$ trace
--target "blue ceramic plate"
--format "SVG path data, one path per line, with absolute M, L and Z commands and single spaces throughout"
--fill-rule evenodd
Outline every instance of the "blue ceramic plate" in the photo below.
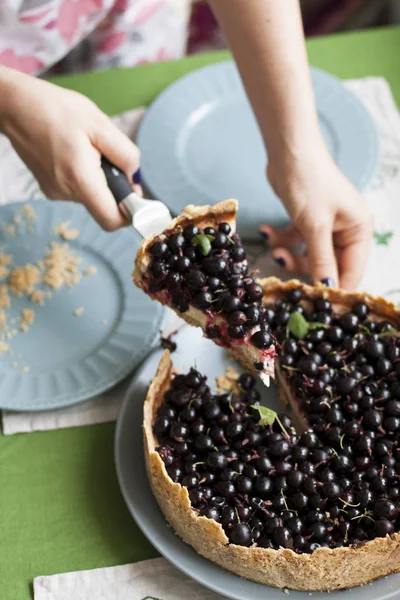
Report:
M 80 271 L 94 265 L 96 274 L 82 276 L 80 283 L 71 289 L 65 287 L 53 293 L 43 306 L 33 304 L 25 297 L 20 298 L 11 296 L 11 307 L 6 310 L 8 323 L 15 319 L 12 329 L 18 329 L 21 308 L 32 308 L 35 312 L 35 319 L 28 332 L 17 334 L 8 342 L 13 355 L 7 351 L 0 354 L 0 408 L 30 411 L 52 409 L 67 406 L 92 397 L 113 386 L 137 366 L 150 350 L 159 334 L 164 312 L 161 306 L 147 298 L 144 293 L 133 285 L 131 275 L 135 254 L 140 242 L 139 236 L 129 228 L 111 234 L 103 232 L 82 206 L 61 202 L 35 201 L 33 205 L 38 219 L 33 228 L 17 225 L 17 234 L 12 238 L 3 230 L 20 211 L 17 204 L 0 207 L 0 252 L 13 254 L 13 267 L 41 260 L 51 241 L 62 241 L 54 232 L 55 226 L 70 220 L 70 226 L 81 232 L 77 240 L 68 242 L 74 253 L 82 259 Z M 82 316 L 74 316 L 74 310 L 84 308 Z
M 265 178 L 266 155 L 258 128 L 246 97 L 235 65 L 231 62 L 223 62 L 202 68 L 185 76 L 173 84 L 157 98 L 148 111 L 139 132 L 138 143 L 142 153 L 142 169 L 145 182 L 155 196 L 165 202 L 176 215 L 188 204 L 214 204 L 231 196 L 241 201 L 237 227 L 243 238 L 257 238 L 260 221 L 279 226 L 288 224 L 288 216 Z M 378 137 L 372 120 L 362 103 L 350 92 L 345 89 L 340 80 L 320 70 L 312 69 L 312 76 L 322 133 L 338 166 L 361 191 L 369 183 L 378 165 L 379 153 Z
M 144 463 L 142 425 L 143 415 L 143 404 L 149 384 L 154 376 L 162 353 L 158 350 L 151 354 L 136 374 L 125 399 L 117 424 L 115 442 L 115 460 L 119 482 L 126 504 L 136 522 L 153 545 L 165 558 L 186 574 L 205 586 L 229 598 L 236 600 L 281 600 L 285 597 L 280 589 L 272 588 L 246 580 L 224 570 L 196 553 L 193 549 L 178 538 L 166 521 L 152 493 L 147 477 Z M 232 363 L 225 351 L 203 337 L 199 329 L 184 326 L 175 339 L 179 348 L 172 356 L 175 367 L 183 373 L 195 364 L 200 371 L 208 375 L 208 381 L 212 386 L 216 376 L 224 372 L 228 365 Z M 400 575 L 395 574 L 366 586 L 343 591 L 331 592 L 312 592 L 311 600 L 398 600 L 399 594 Z M 265 388 L 259 381 L 257 385 L 262 395 L 262 403 L 278 411 L 280 406 L 276 387 L 272 384 L 270 388 Z M 288 600 L 310 600 L 310 596 L 307 592 L 289 591 Z

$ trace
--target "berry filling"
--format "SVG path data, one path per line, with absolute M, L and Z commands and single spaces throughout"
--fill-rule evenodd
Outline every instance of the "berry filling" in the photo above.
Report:
M 400 421 L 400 344 L 398 331 L 391 323 L 374 318 L 365 303 L 355 302 L 349 312 L 338 311 L 324 298 L 304 298 L 301 289 L 294 289 L 266 309 L 271 330 L 281 344 L 278 361 L 280 374 L 307 427 L 301 434 L 297 434 L 288 416 L 260 406 L 260 397 L 252 375 L 245 373 L 239 379 L 237 393 L 213 394 L 207 385 L 206 378 L 193 369 L 186 375 L 175 375 L 158 411 L 153 430 L 158 442 L 158 451 L 172 480 L 187 488 L 192 508 L 197 513 L 220 523 L 232 544 L 276 549 L 289 548 L 298 553 L 311 553 L 319 547 L 335 548 L 357 544 L 398 532 L 400 528 L 400 452 L 399 443 Z
M 238 234 L 232 232 L 229 223 L 223 222 L 213 227 L 200 228 L 193 224 L 162 238 L 157 238 L 150 247 L 151 262 L 145 277 L 147 293 L 164 303 L 169 304 L 181 313 L 187 312 L 191 306 L 203 312 L 207 316 L 206 335 L 227 347 L 233 343 L 250 344 L 260 350 L 263 356 L 271 358 L 275 357 L 274 338 L 270 329 L 270 312 L 262 306 L 263 289 L 254 279 L 249 272 L 245 252 Z

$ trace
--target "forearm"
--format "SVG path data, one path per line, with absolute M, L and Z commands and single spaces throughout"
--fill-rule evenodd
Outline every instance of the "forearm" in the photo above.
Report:
M 7 125 L 12 107 L 16 103 L 17 85 L 21 78 L 28 77 L 15 70 L 0 65 L 0 132 L 6 133 Z
M 261 131 L 270 159 L 275 162 L 289 161 L 304 152 L 305 148 L 321 141 L 311 80 L 304 40 L 300 9 L 298 0 L 208 0 L 226 36 L 239 69 Z

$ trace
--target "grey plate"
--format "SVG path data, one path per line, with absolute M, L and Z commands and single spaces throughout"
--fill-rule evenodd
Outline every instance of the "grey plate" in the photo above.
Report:
M 115 461 L 120 487 L 129 510 L 140 528 L 159 552 L 180 570 L 200 583 L 216 592 L 234 600 L 282 600 L 284 597 L 281 590 L 248 581 L 226 571 L 199 555 L 190 547 L 179 539 L 168 525 L 152 494 L 145 470 L 143 450 L 142 421 L 142 409 L 148 386 L 155 374 L 162 352 L 157 349 L 145 362 L 135 376 L 125 399 L 117 424 L 115 442 Z M 227 354 L 212 342 L 203 338 L 199 329 L 184 327 L 177 336 L 178 349 L 172 356 L 175 367 L 184 372 L 195 364 L 200 371 L 207 374 L 210 383 L 232 363 Z M 312 592 L 311 600 L 395 600 L 400 597 L 399 586 L 400 582 L 399 575 L 395 574 L 366 586 L 344 591 L 330 592 Z M 280 406 L 277 391 L 273 384 L 268 390 L 259 383 L 258 388 L 262 393 L 263 403 L 275 409 Z M 311 596 L 306 592 L 289 591 L 289 600 L 309 600 Z
M 14 256 L 13 266 L 20 266 L 41 260 L 51 241 L 62 242 L 54 232 L 55 226 L 70 220 L 70 227 L 80 230 L 79 238 L 68 243 L 71 249 L 82 261 L 81 270 L 93 265 L 98 272 L 90 276 L 83 276 L 79 284 L 71 289 L 64 287 L 57 291 L 42 306 L 30 303 L 26 297 L 12 297 L 11 307 L 6 310 L 7 319 L 15 319 L 17 329 L 21 308 L 34 308 L 35 319 L 28 333 L 19 333 L 9 342 L 14 355 L 3 353 L 0 357 L 0 408 L 29 411 L 60 408 L 82 401 L 105 391 L 127 376 L 139 364 L 152 348 L 159 334 L 165 312 L 162 306 L 152 301 L 140 290 L 133 285 L 131 275 L 135 255 L 141 239 L 130 227 L 111 234 L 104 232 L 82 206 L 65 202 L 35 201 L 34 206 L 37 220 L 33 229 L 19 226 L 16 237 L 11 237 L 3 230 L 19 212 L 19 204 L 0 207 L 0 251 Z M 85 312 L 78 318 L 72 313 L 80 306 Z M 22 371 L 24 366 L 29 367 L 29 372 Z
M 261 221 L 280 227 L 290 222 L 282 204 L 274 193 L 265 176 L 266 156 L 261 136 L 234 63 L 227 61 L 204 67 L 186 75 L 171 85 L 156 99 L 147 112 L 139 131 L 138 143 L 142 153 L 141 163 L 145 182 L 156 197 L 165 202 L 173 213 L 177 214 L 188 204 L 212 204 L 231 197 L 239 199 L 238 230 L 243 239 L 259 239 L 258 228 Z M 312 68 L 312 78 L 321 132 L 337 165 L 357 188 L 362 189 L 369 183 L 376 170 L 379 157 L 379 141 L 374 122 L 362 102 L 352 93 L 345 88 L 339 79 L 321 70 Z

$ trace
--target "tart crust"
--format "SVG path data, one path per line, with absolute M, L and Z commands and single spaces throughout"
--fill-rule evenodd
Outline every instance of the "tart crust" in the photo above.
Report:
M 171 306 L 169 294 L 165 291 L 152 294 L 149 291 L 146 279 L 146 274 L 151 263 L 150 246 L 156 238 L 162 240 L 190 224 L 195 224 L 200 227 L 214 226 L 226 221 L 231 227 L 233 233 L 236 229 L 236 218 L 238 203 L 235 199 L 229 199 L 213 206 L 200 206 L 188 205 L 179 216 L 173 220 L 168 228 L 160 236 L 150 236 L 144 239 L 136 255 L 133 277 L 134 283 L 152 298 L 170 307 L 179 316 L 189 324 L 200 328 L 205 332 L 207 326 L 214 325 L 226 324 L 226 320 L 218 315 L 209 315 L 205 312 L 191 305 L 187 311 L 183 313 Z M 264 370 L 260 373 L 267 376 L 274 376 L 274 360 L 275 352 L 273 346 L 265 351 L 261 351 L 251 344 L 247 344 L 242 340 L 229 339 L 229 343 L 222 338 L 215 338 L 214 342 L 228 349 L 234 357 L 240 361 L 248 370 L 254 371 L 254 362 L 263 362 Z
M 288 549 L 271 550 L 253 546 L 248 548 L 230 543 L 221 525 L 210 519 L 198 515 L 191 507 L 187 489 L 169 478 L 164 464 L 156 449 L 157 441 L 153 433 L 153 424 L 158 407 L 162 404 L 165 393 L 169 387 L 174 373 L 169 351 L 165 351 L 160 362 L 156 375 L 150 386 L 144 406 L 144 443 L 146 466 L 152 490 L 167 520 L 181 539 L 193 547 L 197 552 L 223 568 L 247 579 L 273 587 L 309 591 L 337 590 L 366 584 L 374 580 L 400 570 L 400 533 L 375 539 L 362 544 L 334 549 L 320 548 L 309 554 L 297 554 Z
M 291 289 L 300 289 L 306 297 L 311 298 L 323 297 L 331 302 L 337 312 L 344 312 L 356 302 L 365 302 L 370 309 L 370 315 L 376 320 L 389 320 L 395 327 L 400 327 L 400 310 L 396 308 L 396 305 L 381 297 L 376 297 L 366 292 L 350 292 L 337 288 L 331 288 L 321 284 L 317 284 L 312 286 L 298 280 L 294 279 L 284 282 L 274 276 L 257 280 L 257 282 L 263 287 L 264 292 L 263 303 L 267 305 L 285 296 Z

